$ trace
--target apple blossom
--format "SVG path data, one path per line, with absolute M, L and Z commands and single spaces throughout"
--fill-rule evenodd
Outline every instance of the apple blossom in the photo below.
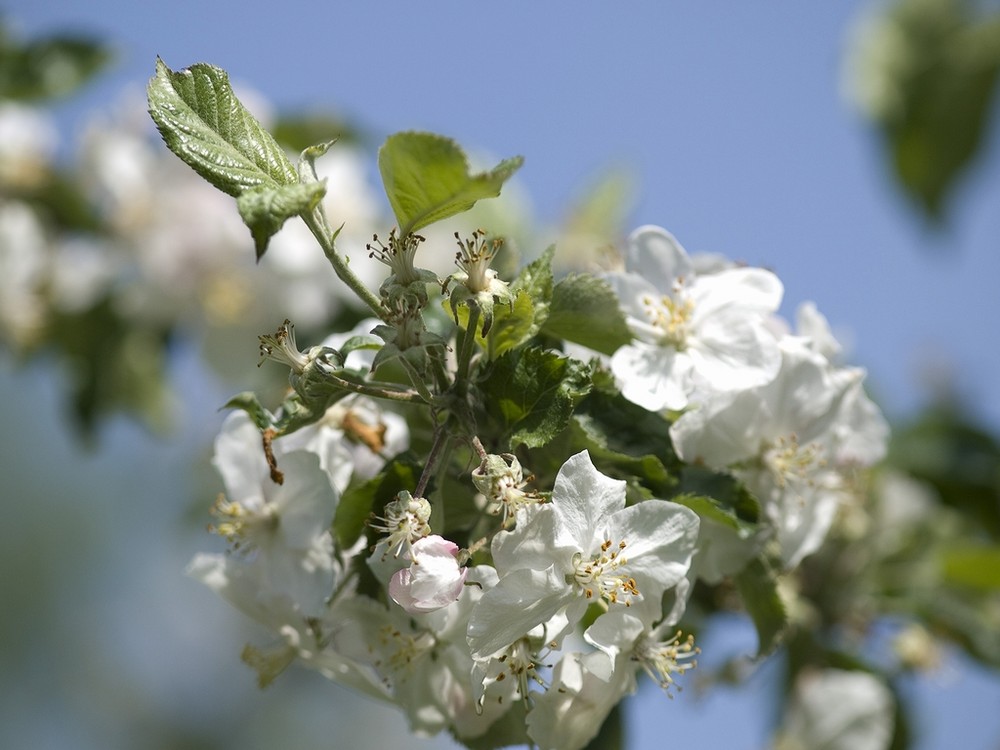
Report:
M 611 367 L 627 399 L 652 411 L 684 409 L 695 390 L 731 392 L 764 384 L 776 376 L 781 360 L 776 338 L 766 326 L 767 317 L 777 310 L 784 292 L 780 281 L 769 270 L 750 268 L 728 268 L 705 274 L 697 273 L 687 253 L 666 230 L 648 225 L 631 233 L 626 250 L 625 271 L 609 274 L 607 279 L 618 296 L 635 341 L 622 347 L 612 356 Z

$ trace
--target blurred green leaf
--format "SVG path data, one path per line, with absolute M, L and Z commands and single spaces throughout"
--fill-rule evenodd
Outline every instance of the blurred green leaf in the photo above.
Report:
M 880 34 L 874 39 L 867 66 L 860 73 L 879 83 L 882 90 L 873 112 L 884 135 L 895 174 L 905 192 L 920 206 L 929 218 L 940 221 L 945 211 L 946 203 L 959 178 L 981 150 L 995 99 L 1000 62 L 1000 12 L 987 15 L 974 3 L 963 0 L 903 0 L 892 6 L 880 22 Z
M 301 152 L 314 144 L 334 140 L 340 143 L 357 143 L 363 138 L 357 128 L 331 114 L 318 112 L 295 114 L 281 114 L 271 129 L 274 139 L 291 153 Z
M 895 429 L 888 458 L 890 464 L 931 485 L 939 494 L 944 504 L 957 509 L 977 526 L 991 534 L 994 539 L 1000 539 L 1000 447 L 994 437 L 965 420 L 955 408 L 946 405 L 925 412 L 915 423 Z
M 543 332 L 551 336 L 573 342 L 605 354 L 611 354 L 632 339 L 617 298 L 608 284 L 599 278 L 586 274 L 574 274 L 559 281 L 554 287 L 549 312 L 543 327 Z
M 760 557 L 749 563 L 736 577 L 736 583 L 745 607 L 757 630 L 759 644 L 757 653 L 758 657 L 771 653 L 777 645 L 788 624 L 788 614 L 779 594 L 776 575 Z
M 967 543 L 962 545 L 949 548 L 942 553 L 942 571 L 946 581 L 950 584 L 988 590 L 1000 591 L 1000 546 L 971 545 Z
M 110 299 L 103 299 L 85 312 L 55 313 L 50 319 L 45 337 L 61 352 L 67 363 L 73 385 L 73 409 L 77 424 L 86 437 L 92 435 L 100 418 L 121 411 L 137 416 L 153 429 L 163 430 L 170 424 L 165 373 L 165 361 L 170 331 L 157 327 L 146 327 L 122 316 Z
M 404 132 L 391 135 L 379 150 L 378 163 L 386 193 L 403 235 L 470 209 L 478 200 L 498 196 L 503 183 L 522 165 L 524 159 L 516 157 L 502 161 L 493 170 L 470 176 L 466 155 L 453 140 L 432 133 Z
M 75 91 L 105 69 L 112 59 L 111 50 L 95 37 L 74 34 L 54 35 L 26 42 L 13 38 L 4 24 L 0 23 L 0 99 L 39 101 L 65 96 Z

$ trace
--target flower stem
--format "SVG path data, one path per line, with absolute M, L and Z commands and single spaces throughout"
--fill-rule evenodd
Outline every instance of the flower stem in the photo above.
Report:
M 372 311 L 380 319 L 385 319 L 385 311 L 378 297 L 367 288 L 353 272 L 350 268 L 345 258 L 336 251 L 334 233 L 326 220 L 325 215 L 317 210 L 311 213 L 302 215 L 303 220 L 319 243 L 337 275 Z
M 458 357 L 456 379 L 456 384 L 460 384 L 464 389 L 468 374 L 475 343 L 476 331 L 481 313 L 477 304 L 469 304 L 469 319 L 462 339 Z
M 447 439 L 446 421 L 436 425 L 434 432 L 433 442 L 424 467 L 413 494 L 416 497 L 422 497 L 439 456 L 441 450 Z
M 326 376 L 335 387 L 376 398 L 405 402 L 418 403 L 425 403 L 426 399 L 422 394 L 414 390 L 404 389 L 398 389 L 393 384 L 358 383 L 341 378 L 328 372 Z

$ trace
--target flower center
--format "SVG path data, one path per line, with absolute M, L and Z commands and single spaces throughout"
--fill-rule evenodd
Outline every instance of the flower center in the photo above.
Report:
M 375 661 L 375 666 L 380 669 L 384 668 L 396 676 L 404 679 L 413 669 L 414 663 L 433 648 L 436 642 L 431 633 L 425 631 L 405 633 L 391 625 L 385 625 L 379 629 L 377 636 L 378 642 L 384 657 Z
M 388 245 L 382 244 L 377 235 L 373 235 L 373 243 L 369 243 L 366 248 L 369 252 L 369 257 L 375 258 L 389 267 L 398 284 L 405 286 L 421 279 L 414 266 L 415 253 L 420 243 L 424 241 L 424 237 L 411 233 L 401 238 L 397 234 L 394 228 L 389 235 Z
M 642 300 L 647 316 L 659 334 L 659 343 L 682 351 L 686 346 L 689 327 L 689 322 L 694 310 L 694 303 L 683 294 L 682 282 L 678 281 L 675 287 L 675 296 L 664 295 L 657 299 L 650 295 L 644 296 Z
M 235 550 L 249 551 L 255 548 L 262 538 L 275 532 L 280 524 L 280 517 L 275 506 L 265 502 L 260 510 L 250 510 L 240 503 L 227 500 L 224 495 L 220 493 L 210 512 L 219 521 L 209 526 L 209 531 L 218 535 L 227 540 Z
M 471 240 L 462 241 L 458 232 L 454 233 L 460 249 L 456 256 L 456 265 L 466 274 L 466 278 L 463 282 L 467 289 L 474 294 L 490 290 L 490 282 L 497 277 L 496 271 L 490 269 L 490 265 L 502 244 L 502 239 L 496 239 L 491 243 L 487 244 L 484 230 L 478 229 L 472 233 Z
M 605 540 L 602 544 L 599 552 L 594 558 L 585 560 L 579 552 L 574 557 L 574 571 L 571 581 L 576 584 L 588 600 L 599 598 L 610 604 L 621 603 L 629 607 L 633 598 L 640 596 L 635 580 L 618 570 L 627 565 L 627 560 L 621 553 L 628 544 L 623 540 L 616 545 L 610 540 Z
M 778 438 L 763 453 L 763 465 L 772 473 L 778 486 L 783 489 L 790 485 L 804 484 L 810 487 L 814 482 L 814 475 L 826 464 L 821 455 L 821 447 L 815 443 L 800 445 L 797 436 L 793 433 Z
M 694 636 L 690 635 L 682 641 L 679 630 L 671 639 L 661 642 L 645 635 L 640 636 L 633 651 L 633 659 L 639 662 L 648 675 L 672 698 L 670 691 L 675 685 L 675 677 L 697 666 L 696 656 L 700 653 L 700 649 L 694 646 Z M 677 689 L 682 690 L 681 686 L 677 685 Z

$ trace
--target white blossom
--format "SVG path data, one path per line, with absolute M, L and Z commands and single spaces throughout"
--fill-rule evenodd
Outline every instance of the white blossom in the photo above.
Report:
M 572 624 L 578 621 L 590 603 L 641 608 L 650 616 L 658 618 L 661 594 L 684 578 L 693 553 L 698 529 L 698 516 L 685 507 L 661 500 L 651 500 L 625 507 L 625 482 L 609 478 L 598 472 L 585 451 L 569 458 L 556 477 L 551 503 L 521 508 L 514 531 L 501 531 L 493 538 L 492 555 L 501 581 L 485 594 L 474 610 L 469 624 L 469 643 L 475 658 L 493 655 L 560 613 Z
M 883 417 L 861 389 L 864 372 L 856 368 L 835 368 L 821 355 L 811 350 L 802 339 L 787 336 L 781 343 L 783 362 L 780 373 L 771 383 L 732 394 L 720 394 L 681 416 L 670 428 L 677 454 L 688 462 L 702 462 L 715 469 L 729 469 L 742 479 L 763 503 L 765 515 L 779 543 L 785 564 L 792 567 L 820 545 L 846 492 L 844 469 L 857 465 L 868 465 L 882 458 L 887 430 Z
M 779 307 L 784 289 L 775 275 L 763 269 L 735 267 L 698 275 L 687 253 L 668 232 L 655 226 L 640 227 L 629 238 L 625 259 L 625 272 L 609 274 L 608 280 L 618 296 L 635 341 L 620 348 L 611 358 L 611 368 L 621 385 L 623 395 L 631 401 L 652 411 L 684 409 L 695 390 L 731 392 L 760 385 L 773 379 L 782 362 L 776 338 L 767 325 L 767 319 Z

